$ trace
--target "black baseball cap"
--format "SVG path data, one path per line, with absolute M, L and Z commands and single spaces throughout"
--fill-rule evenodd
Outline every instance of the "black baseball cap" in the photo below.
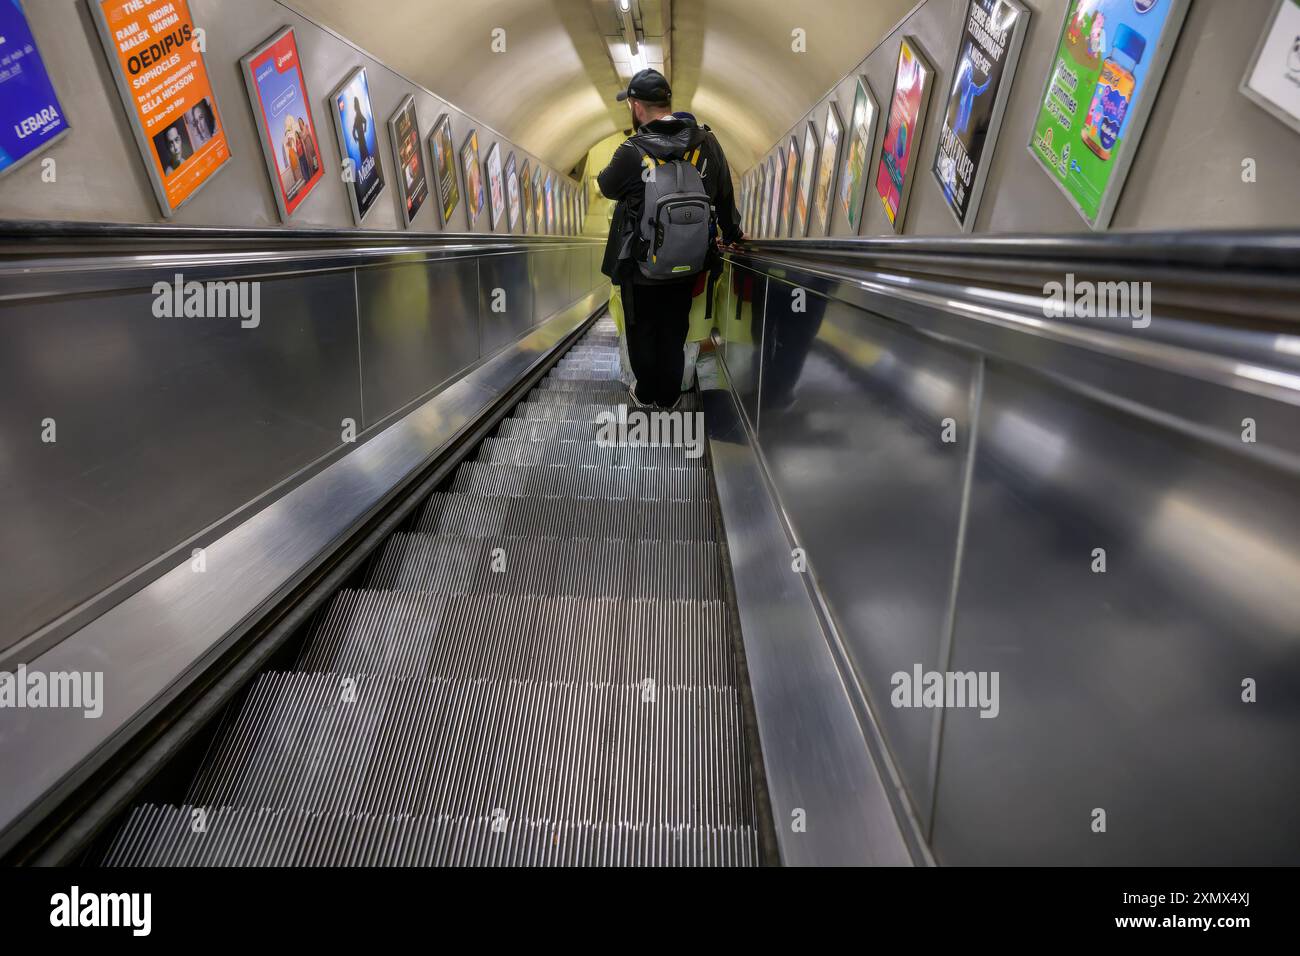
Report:
M 631 98 L 654 104 L 665 105 L 671 101 L 671 89 L 665 77 L 654 69 L 645 69 L 636 73 L 630 81 L 626 90 L 618 92 L 616 99 L 621 102 Z

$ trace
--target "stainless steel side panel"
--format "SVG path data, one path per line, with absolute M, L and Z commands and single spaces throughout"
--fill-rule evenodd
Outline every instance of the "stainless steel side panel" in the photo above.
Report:
M 704 412 L 720 506 L 724 517 L 742 633 L 780 856 L 785 865 L 840 864 L 911 865 L 911 860 L 849 696 L 821 627 L 803 576 L 791 568 L 791 543 L 774 508 L 754 451 L 728 392 L 718 389 L 704 392 Z
M 260 292 L 260 323 L 244 329 L 238 318 L 161 318 L 153 315 L 154 296 L 147 286 L 92 298 L 50 295 L 0 305 L 6 343 L 0 352 L 0 421 L 4 461 L 0 483 L 0 553 L 5 571 L 0 577 L 0 651 L 252 499 L 340 445 L 343 418 L 362 422 L 351 272 L 264 280 Z M 53 419 L 56 442 L 42 442 L 45 419 Z
M 519 337 L 543 317 L 538 315 L 537 301 L 539 296 L 529 282 L 528 257 L 522 254 L 483 256 L 479 261 L 479 301 L 477 305 L 480 329 L 479 340 L 480 354 L 486 356 Z
M 836 622 L 837 629 L 878 716 L 925 825 L 933 786 L 931 762 L 937 729 L 933 711 L 890 706 L 891 675 L 941 667 L 956 554 L 964 470 L 972 442 L 970 414 L 975 357 L 813 293 L 770 278 L 765 319 L 760 420 L 763 455 L 770 474 Z
M 177 693 L 192 676 L 257 619 L 259 612 L 305 577 L 322 556 L 385 501 L 394 487 L 456 438 L 484 408 L 536 364 L 601 303 L 593 293 L 533 332 L 208 546 L 205 571 L 197 574 L 188 562 L 162 576 L 32 662 L 29 668 L 47 672 L 103 672 L 103 716 L 88 720 L 79 709 L 6 709 L 0 712 L 0 767 L 4 768 L 5 785 L 0 788 L 0 854 L 31 824 L 24 813 L 42 798 L 59 799 L 108 757 L 115 747 Z
M 1081 255 L 1092 279 L 1130 278 L 1135 258 L 1158 275 L 1143 324 L 1125 319 L 1063 320 L 1046 317 L 1036 285 L 1050 280 L 1059 262 L 1034 257 L 1055 247 L 1017 240 L 994 268 L 978 269 L 979 245 L 942 250 L 867 243 L 827 251 L 825 262 L 763 254 L 742 256 L 732 269 L 767 276 L 756 415 L 745 405 L 793 535 L 810 555 L 818 597 L 844 644 L 844 682 L 863 688 L 887 740 L 884 776 L 897 769 L 938 863 L 1294 864 L 1300 857 L 1300 819 L 1293 808 L 1300 777 L 1300 486 L 1300 347 L 1295 274 L 1282 257 L 1297 238 L 1116 237 Z M 890 698 L 891 676 L 909 664 L 944 672 L 998 677 L 993 706 L 902 709 Z M 742 335 L 732 329 L 724 354 L 750 386 Z M 782 306 L 794 285 L 808 290 L 804 313 Z M 950 419 L 955 443 L 943 444 L 941 424 Z
M 479 358 L 478 295 L 478 259 L 463 257 L 355 270 L 362 386 L 367 426 L 373 425 L 417 399 Z
M 946 711 L 933 842 L 937 858 L 954 864 L 1294 864 L 1300 857 L 1300 737 L 1295 703 L 1300 699 L 1300 504 L 1295 477 L 1060 390 L 1037 374 L 990 362 L 985 379 L 951 668 L 1000 672 L 1000 711 L 994 720 L 960 708 Z M 1257 681 L 1258 701 L 1243 702 L 1243 680 Z M 1106 812 L 1106 832 L 1092 832 L 1094 810 Z M 1096 572 L 1096 548 L 1105 551 L 1105 572 Z

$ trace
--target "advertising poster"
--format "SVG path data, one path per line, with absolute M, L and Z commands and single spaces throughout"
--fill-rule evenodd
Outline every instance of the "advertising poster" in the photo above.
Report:
M 546 233 L 555 235 L 556 229 L 556 215 L 555 192 L 556 184 L 554 174 L 549 174 L 546 179 L 544 190 L 545 204 Z
M 241 65 L 277 207 L 282 221 L 287 221 L 324 176 L 320 150 L 293 30 L 285 28 L 242 59 Z
M 231 152 L 202 54 L 195 43 L 195 26 L 187 0 L 87 0 L 133 131 L 163 215 L 169 217 L 203 187 L 231 158 Z
M 1241 86 L 1241 92 L 1260 106 L 1296 131 L 1300 133 L 1300 0 L 1276 0 L 1276 4 Z
M 785 178 L 783 186 L 783 199 L 781 209 L 780 229 L 783 236 L 793 236 L 793 229 L 794 209 L 799 167 L 799 144 L 797 138 L 791 137 L 785 152 Z
M 806 127 L 799 175 L 795 213 L 794 236 L 805 237 L 809 226 L 812 189 L 817 167 L 817 155 L 818 145 L 814 123 L 809 122 Z
M 828 103 L 824 135 L 813 195 L 814 228 L 819 236 L 829 235 L 832 214 L 831 197 L 834 189 L 836 172 L 838 165 L 840 143 L 842 138 L 842 125 L 835 102 Z
M 756 193 L 755 226 L 757 236 L 766 236 L 767 214 L 767 204 L 768 194 L 766 166 L 760 166 L 757 172 Z
M 0 0 L 0 174 L 15 168 L 66 135 L 70 129 L 19 0 Z
M 512 151 L 506 161 L 505 171 L 508 211 L 508 228 L 510 232 L 514 232 L 519 224 L 521 212 L 521 203 L 520 186 L 515 156 Z
M 485 190 L 479 156 L 477 130 L 471 130 L 460 150 L 461 165 L 465 183 L 467 207 L 470 229 L 474 227 L 485 206 Z
M 894 230 L 901 232 L 912 182 L 916 158 L 923 132 L 927 105 L 933 83 L 933 69 L 921 53 L 914 38 L 908 37 L 901 40 L 895 80 L 875 182 L 876 193 Z
M 532 191 L 531 172 L 529 160 L 525 160 L 519 175 L 519 184 L 521 204 L 522 231 L 526 234 L 535 231 L 535 227 L 532 222 Z
M 460 195 L 456 170 L 456 162 L 450 120 L 447 114 L 443 114 L 436 123 L 433 131 L 430 136 L 430 150 L 438 189 L 440 209 L 444 228 L 449 225 L 453 214 L 460 200 Z
M 769 160 L 769 176 L 770 204 L 767 235 L 771 237 L 780 237 L 783 184 L 785 173 L 783 152 L 779 149 Z
M 389 130 L 394 152 L 395 166 L 397 170 L 402 212 L 405 225 L 409 227 L 429 194 L 421 137 L 419 131 L 414 98 L 408 95 L 389 121 Z
M 538 234 L 545 234 L 545 223 L 544 168 L 539 165 L 535 168 L 533 183 L 533 193 L 534 201 L 533 220 L 534 232 Z
M 973 225 L 1023 43 L 1029 12 L 1016 0 L 970 0 L 958 43 L 952 81 L 932 171 L 941 188 L 948 207 L 964 231 L 970 231 Z
M 840 204 L 844 211 L 850 232 L 856 235 L 860 227 L 865 194 L 868 163 L 874 147 L 874 140 L 879 111 L 879 106 L 864 77 L 860 76 L 857 81 L 853 107 L 849 122 L 849 144 L 840 186 Z
M 500 144 L 494 143 L 487 156 L 486 166 L 490 200 L 491 228 L 496 229 L 505 211 L 506 198 Z
M 341 155 L 346 163 L 345 183 L 355 222 L 359 225 L 374 206 L 385 186 L 378 148 L 378 132 L 376 127 L 370 98 L 366 68 L 360 66 L 332 94 L 331 99 Z
M 1028 146 L 1029 151 L 1093 229 L 1107 228 L 1188 7 L 1185 0 L 1069 0 Z

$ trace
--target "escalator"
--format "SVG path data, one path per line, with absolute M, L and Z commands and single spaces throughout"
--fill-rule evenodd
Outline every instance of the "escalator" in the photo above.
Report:
M 563 358 L 451 479 L 371 556 L 356 583 L 337 592 L 313 619 L 292 661 L 260 673 L 227 709 L 176 801 L 148 797 L 129 809 L 102 856 L 105 865 L 450 865 L 645 864 L 756 865 L 761 859 L 754 780 L 730 612 L 706 458 L 690 458 L 682 447 L 615 447 L 596 443 L 596 415 L 625 402 L 613 323 L 602 318 Z M 697 410 L 697 396 L 687 395 L 683 408 Z

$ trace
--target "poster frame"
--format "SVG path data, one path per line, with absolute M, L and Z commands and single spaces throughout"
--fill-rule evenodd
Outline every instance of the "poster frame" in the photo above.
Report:
M 812 204 L 810 211 L 809 232 L 813 231 L 812 221 L 816 210 L 821 170 L 823 166 L 829 165 L 829 172 L 827 177 L 826 210 L 825 222 L 821 226 L 820 236 L 829 236 L 834 216 L 836 189 L 840 160 L 844 139 L 844 125 L 835 101 L 833 98 L 827 105 L 827 113 L 822 132 L 816 174 L 814 178 Z M 827 157 L 826 149 L 829 138 L 827 134 L 832 118 L 838 130 L 833 154 Z
M 890 110 L 886 112 L 884 132 L 881 136 L 880 149 L 871 180 L 871 188 L 882 204 L 888 222 L 889 218 L 888 211 L 876 185 L 883 160 L 893 103 L 897 94 L 903 47 L 909 47 L 919 66 L 927 75 L 916 113 L 913 137 L 917 152 L 914 156 L 910 156 L 903 183 L 899 191 L 899 206 L 891 224 L 892 230 L 895 234 L 901 233 L 906 219 L 911 191 L 916 179 L 917 169 L 914 160 L 921 158 L 920 148 L 923 141 L 928 115 L 928 109 L 933 96 L 937 73 L 930 58 L 925 52 L 914 35 L 907 35 L 901 38 L 895 65 L 895 73 L 889 100 Z
M 768 173 L 771 173 L 772 208 L 767 217 L 767 225 L 768 239 L 781 239 L 781 193 L 785 186 L 785 148 L 777 145 L 776 150 L 768 160 Z
M 544 189 L 546 174 L 545 168 L 539 161 L 534 168 L 533 194 L 534 198 L 534 234 L 545 235 L 545 206 Z
M 1288 112 L 1250 86 L 1251 79 L 1257 68 L 1260 59 L 1279 19 L 1284 4 L 1294 0 L 1276 0 L 1248 63 L 1239 87 L 1239 92 L 1256 105 L 1286 125 L 1294 131 L 1300 134 L 1300 116 Z
M 872 160 L 877 151 L 881 113 L 880 104 L 864 73 L 855 77 L 854 101 L 849 110 L 849 120 L 841 126 L 841 138 L 850 148 L 843 150 L 843 168 L 839 174 L 840 182 L 836 197 L 837 203 L 844 211 L 846 223 L 851 235 L 859 235 L 863 223 L 869 178 L 873 169 Z M 848 168 L 854 131 L 852 124 L 859 96 L 871 107 L 870 135 L 865 144 L 861 197 L 856 203 L 851 195 L 845 196 L 842 191 L 847 183 Z M 857 221 L 854 223 L 853 208 L 857 208 Z
M 168 202 L 165 186 L 156 169 L 152 145 L 137 117 L 134 96 L 123 76 L 116 58 L 116 45 L 111 35 L 107 19 L 103 12 L 102 0 L 84 0 L 99 37 L 108 68 L 126 115 L 126 121 L 144 163 L 145 170 L 164 219 L 172 219 L 177 212 L 202 192 L 235 157 L 228 130 L 218 98 L 213 73 L 207 69 L 206 52 L 197 53 L 206 76 L 218 122 L 226 141 L 227 158 L 203 180 L 187 197 L 174 207 Z M 189 0 L 184 1 L 192 23 L 197 23 Z
M 1126 120 L 1131 124 L 1125 138 L 1126 147 L 1120 152 L 1113 172 L 1102 195 L 1095 221 L 1090 218 L 1053 171 L 1047 167 L 1035 148 L 1037 116 L 1050 91 L 1056 68 L 1057 53 L 1068 28 L 1072 5 L 1068 5 L 1062 14 L 1041 92 L 1033 105 L 1034 115 L 1029 124 L 1029 136 L 1025 148 L 1034 160 L 1036 167 L 1046 176 L 1093 231 L 1102 231 L 1109 228 L 1134 158 L 1140 146 L 1147 122 L 1161 88 L 1174 48 L 1182 29 L 1191 0 L 1169 0 L 1171 8 L 1166 26 L 1155 46 L 1149 72 L 1142 93 L 1127 112 Z
M 500 141 L 493 143 L 484 160 L 484 176 L 486 181 L 489 211 L 490 231 L 496 231 L 502 218 L 506 213 L 505 207 L 508 201 L 504 176 L 504 167 L 501 160 Z M 499 190 L 500 202 L 495 198 Z M 495 163 L 496 175 L 492 175 Z
M 800 171 L 800 153 L 801 145 L 797 136 L 791 135 L 784 149 L 785 168 L 783 180 L 783 194 L 779 238 L 793 238 L 796 196 Z
M 452 152 L 452 191 L 453 197 L 449 208 L 441 192 L 441 183 L 437 183 L 437 203 L 441 223 L 444 229 L 450 225 L 451 219 L 461 200 L 459 155 L 455 148 L 449 113 L 444 112 L 440 115 L 428 137 L 429 157 L 432 161 L 432 172 L 436 174 L 441 168 L 440 157 L 444 146 Z M 439 133 L 445 129 L 446 136 L 445 144 L 439 141 Z
M 37 41 L 24 5 L 25 0 L 16 0 L 17 9 L 27 26 L 43 70 L 59 107 L 60 119 L 65 128 L 17 161 L 0 171 L 0 178 L 12 173 L 51 148 L 69 135 L 73 128 L 68 118 L 52 74 Z
M 331 92 L 328 99 L 329 107 L 337 137 L 341 161 L 348 158 L 347 134 L 343 127 L 343 121 L 339 114 L 336 101 L 341 93 L 350 86 L 359 75 L 364 75 L 371 124 L 374 125 L 375 116 L 368 78 L 367 67 L 362 65 L 353 69 Z M 380 187 L 368 209 L 363 212 L 360 208 L 357 197 L 356 182 L 344 181 L 345 190 L 353 217 L 354 223 L 358 226 L 362 225 L 366 217 L 378 206 L 380 198 L 387 185 L 382 168 L 382 147 L 379 141 L 379 132 L 376 128 L 375 158 L 380 179 Z
M 484 172 L 479 157 L 479 149 L 476 126 L 469 131 L 457 152 L 457 163 L 460 169 L 460 173 L 465 182 L 465 196 L 468 228 L 472 232 L 488 201 Z M 478 173 L 479 188 L 477 197 L 470 196 L 470 181 L 466 168 L 465 149 L 473 144 L 471 161 Z M 476 198 L 480 201 L 476 205 L 472 202 Z
M 819 162 L 821 144 L 818 137 L 815 122 L 810 119 L 806 123 L 792 215 L 794 219 L 799 219 L 799 196 L 804 193 L 803 185 L 806 178 L 808 182 L 802 223 L 797 225 L 797 238 L 807 238 L 813 214 L 813 200 L 816 187 L 816 176 L 819 170 Z M 809 147 L 811 142 L 811 157 Z
M 321 148 L 318 127 L 314 115 L 311 111 L 311 97 L 306 85 L 306 75 L 302 68 L 301 53 L 294 36 L 294 48 L 298 57 L 298 65 L 305 105 L 309 113 L 313 136 L 316 140 L 317 155 L 321 162 L 320 176 L 307 190 L 292 212 L 288 210 L 280 183 L 280 170 L 275 158 L 275 146 L 269 141 L 252 63 L 294 31 L 293 26 L 283 26 L 240 59 L 240 68 L 244 78 L 246 92 L 257 130 L 264 163 L 281 223 L 287 223 L 325 178 L 325 166 Z
M 1006 111 L 1032 13 L 1021 0 L 999 0 L 1017 12 L 1017 24 L 1005 51 L 1000 82 L 995 95 L 979 163 L 972 181 L 965 222 L 959 215 L 949 200 L 937 167 L 938 158 L 942 147 L 942 129 L 947 120 L 948 109 L 953 95 L 951 84 L 955 82 L 956 72 L 962 52 L 961 39 L 970 20 L 970 11 L 979 0 L 967 0 L 966 16 L 959 26 L 958 42 L 950 75 L 950 89 L 948 97 L 941 105 L 940 135 L 929 169 L 939 188 L 941 197 L 957 225 L 965 234 L 973 231 Z
M 530 225 L 532 194 L 531 176 L 532 172 L 530 160 L 526 155 L 519 171 L 521 214 L 520 220 L 522 225 L 521 233 L 526 235 L 531 232 Z
M 544 184 L 544 191 L 543 206 L 546 223 L 546 234 L 551 235 L 557 234 L 557 222 L 555 192 L 558 184 L 554 173 L 548 172 Z
M 429 171 L 424 153 L 424 141 L 420 133 L 418 112 L 415 106 L 415 100 L 413 94 L 407 94 L 402 100 L 387 121 L 393 157 L 397 192 L 401 216 L 405 227 L 409 229 L 414 218 L 430 198 L 432 191 L 429 184 Z M 406 190 L 399 140 L 398 119 L 409 107 L 415 115 L 415 128 L 418 150 L 425 181 L 425 195 L 414 215 L 408 215 L 409 199 Z
M 514 233 L 519 224 L 522 217 L 522 194 L 515 151 L 511 151 L 507 157 L 504 169 L 504 179 L 508 232 Z M 514 182 L 514 195 L 515 199 L 512 203 L 510 185 Z

